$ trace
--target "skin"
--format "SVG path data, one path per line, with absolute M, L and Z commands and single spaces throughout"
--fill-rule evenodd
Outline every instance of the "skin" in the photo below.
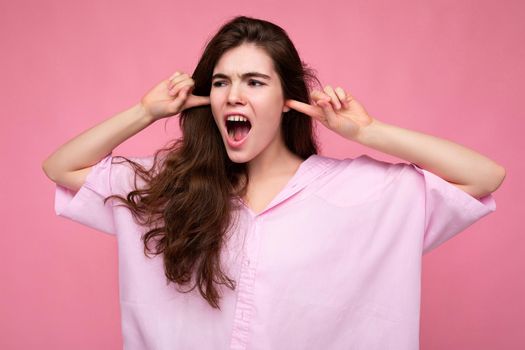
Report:
M 256 210 L 262 207 L 273 198 L 293 175 L 303 160 L 289 151 L 285 145 L 281 133 L 281 126 L 282 114 L 290 109 L 285 103 L 280 78 L 274 69 L 271 57 L 262 49 L 252 44 L 243 44 L 224 53 L 214 68 L 213 75 L 222 74 L 212 80 L 212 86 L 210 94 L 211 109 L 216 123 L 220 131 L 229 157 L 233 161 L 239 163 L 248 163 L 248 175 L 250 179 L 246 200 Z M 224 115 L 229 112 L 239 112 L 247 116 L 251 122 L 251 128 L 248 138 L 241 147 L 237 148 L 230 147 L 227 141 L 228 134 L 224 119 Z M 270 78 L 242 76 L 247 72 L 257 72 L 265 74 Z
M 279 77 L 273 68 L 272 60 L 264 51 L 253 44 L 243 44 L 224 53 L 213 70 L 213 75 L 222 74 L 228 77 L 213 77 L 210 95 L 211 109 L 216 123 L 223 137 L 228 154 L 232 161 L 240 163 L 249 162 L 251 168 L 272 164 L 273 158 L 285 148 L 283 141 L 280 136 L 282 113 L 290 110 L 285 104 Z M 224 123 L 224 115 L 230 112 L 241 112 L 250 119 L 252 127 L 250 131 L 250 135 L 241 148 L 231 148 L 226 141 L 228 136 L 226 127 Z M 240 77 L 247 72 L 258 72 L 269 76 L 268 80 L 262 77 Z
M 481 198 L 495 191 L 502 183 L 506 175 L 505 167 L 473 150 L 448 140 L 382 122 L 368 114 L 365 108 L 347 91 L 341 87 L 333 88 L 329 85 L 324 86 L 323 91 L 316 90 L 311 93 L 312 105 L 290 99 L 284 101 L 281 85 L 270 58 L 264 51 L 252 44 L 244 44 L 225 53 L 214 68 L 213 74 L 222 73 L 228 76 L 213 80 L 209 101 L 197 101 L 193 95 L 189 95 L 191 104 L 205 104 L 209 102 L 216 122 L 231 160 L 237 162 L 247 162 L 250 181 L 246 200 L 254 211 L 263 209 L 295 173 L 302 160 L 287 150 L 282 139 L 280 127 L 282 113 L 292 108 L 316 120 L 332 131 L 349 140 L 405 160 L 433 173 L 474 197 Z M 226 143 L 227 131 L 223 120 L 224 114 L 231 111 L 243 112 L 251 120 L 252 126 L 248 139 L 240 149 L 233 149 Z M 187 76 L 175 78 L 180 80 L 179 84 L 170 83 L 171 95 L 177 95 L 177 85 L 184 101 L 192 86 L 192 82 Z M 242 77 L 242 73 L 256 71 L 269 75 L 270 79 Z
M 347 139 L 392 155 L 418 165 L 418 166 L 435 174 L 474 197 L 481 198 L 493 192 L 501 185 L 506 173 L 504 168 L 492 160 L 473 150 L 448 140 L 384 123 L 370 116 L 365 109 L 350 93 L 339 87 L 335 89 L 328 85 L 321 91 L 316 90 L 311 93 L 313 105 L 307 104 L 293 100 L 287 100 L 285 104 L 315 119 L 331 130 Z
M 258 128 L 262 141 L 254 140 L 248 150 L 239 152 L 228 150 L 228 154 L 240 161 L 248 161 L 251 170 L 247 201 L 255 212 L 261 209 L 276 195 L 293 175 L 302 161 L 287 151 L 280 137 L 280 112 L 293 108 L 315 119 L 329 129 L 350 140 L 406 160 L 437 175 L 476 198 L 480 198 L 494 191 L 500 186 L 506 175 L 505 169 L 490 159 L 470 149 L 450 141 L 384 123 L 370 116 L 361 104 L 346 91 L 339 87 L 333 90 L 328 84 L 322 91 L 312 91 L 312 105 L 292 100 L 282 101 L 282 97 L 275 85 L 261 87 L 237 78 L 236 65 L 224 66 L 232 71 L 233 79 L 225 84 L 225 90 L 219 89 L 213 91 L 213 104 L 215 118 L 228 108 L 244 108 L 252 113 L 251 118 Z M 76 191 L 80 189 L 93 165 L 114 149 L 118 145 L 157 120 L 178 114 L 184 109 L 211 103 L 210 97 L 190 94 L 195 84 L 188 74 L 176 72 L 170 78 L 160 82 L 143 97 L 140 102 L 91 128 L 64 144 L 43 162 L 42 167 L 47 176 L 56 183 Z M 274 78 L 275 73 L 263 52 L 252 50 L 248 62 L 260 58 L 258 68 L 264 66 Z M 242 62 L 239 57 L 232 55 L 238 62 Z M 255 69 L 247 64 L 246 69 Z M 224 129 L 220 129 L 224 139 Z M 226 58 L 221 64 L 228 63 Z M 266 108 L 265 103 L 269 103 L 270 107 Z

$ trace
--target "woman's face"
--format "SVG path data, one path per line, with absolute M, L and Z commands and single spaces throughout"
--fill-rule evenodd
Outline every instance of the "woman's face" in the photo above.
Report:
M 253 44 L 244 44 L 225 52 L 214 67 L 210 95 L 210 102 L 213 115 L 221 134 L 229 157 L 233 162 L 240 163 L 248 162 L 266 152 L 277 152 L 279 148 L 284 146 L 281 134 L 281 122 L 282 112 L 290 110 L 284 103 L 282 89 L 279 77 L 274 70 L 272 60 L 263 49 L 257 47 Z

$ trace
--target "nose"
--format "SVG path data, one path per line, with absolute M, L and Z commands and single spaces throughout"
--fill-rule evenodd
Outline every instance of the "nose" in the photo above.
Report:
M 228 94 L 228 104 L 234 105 L 239 104 L 245 104 L 245 100 L 240 86 L 235 84 L 232 84 Z

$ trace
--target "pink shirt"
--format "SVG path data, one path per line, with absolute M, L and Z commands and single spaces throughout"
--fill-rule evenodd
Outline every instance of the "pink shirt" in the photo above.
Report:
M 188 294 L 178 293 L 173 284 L 166 285 L 161 256 L 146 258 L 140 236 L 145 230 L 136 225 L 127 209 L 102 203 L 104 197 L 114 193 L 127 194 L 133 183 L 132 169 L 124 164 L 110 164 L 113 156 L 109 154 L 93 167 L 81 189 L 75 193 L 60 185 L 56 187 L 55 208 L 56 214 L 118 237 L 120 299 L 123 341 L 125 349 L 411 349 L 419 349 L 420 283 L 422 254 L 438 246 L 497 208 L 492 194 L 478 200 L 435 175 L 412 164 L 383 162 L 366 155 L 342 160 L 313 155 L 303 162 L 291 180 L 263 211 L 257 215 L 246 206 L 235 212 L 237 220 L 222 256 L 225 273 L 238 283 L 235 291 L 222 286 L 221 310 L 211 308 L 196 289 Z M 146 165 L 152 165 L 152 157 L 131 158 Z

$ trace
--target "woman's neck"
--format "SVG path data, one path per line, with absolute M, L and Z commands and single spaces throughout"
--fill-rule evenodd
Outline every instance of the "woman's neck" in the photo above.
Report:
M 255 213 L 261 212 L 284 187 L 296 173 L 304 160 L 284 147 L 277 150 L 279 151 L 268 152 L 261 153 L 258 157 L 249 162 L 247 167 L 249 179 L 247 187 L 242 199 Z
M 274 149 L 268 149 L 249 162 L 247 168 L 250 182 L 256 182 L 261 179 L 268 179 L 277 176 L 293 175 L 303 161 L 300 157 L 293 153 L 286 147 L 283 144 L 282 147 L 277 147 Z

